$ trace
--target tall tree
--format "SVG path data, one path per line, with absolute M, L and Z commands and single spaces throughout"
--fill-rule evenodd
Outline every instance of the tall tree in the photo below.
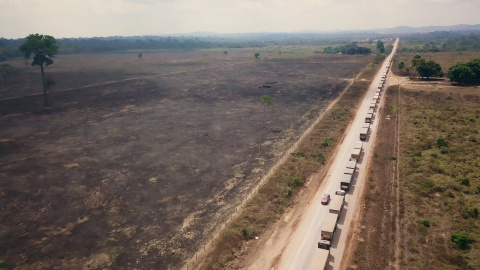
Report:
M 225 57 L 226 59 L 226 57 L 228 53 L 229 52 L 225 50 L 224 53 Z
M 434 61 L 432 60 L 427 61 L 424 59 L 419 59 L 418 64 L 417 62 L 416 70 L 418 73 L 420 77 L 430 79 L 430 77 L 443 77 L 443 72 L 440 65 Z
M 45 107 L 50 105 L 48 98 L 47 91 L 46 92 L 47 87 L 44 72 L 44 65 L 48 66 L 54 63 L 52 59 L 57 53 L 59 48 L 56 44 L 56 41 L 54 37 L 47 35 L 34 34 L 30 34 L 26 39 L 25 43 L 21 45 L 19 49 L 24 55 L 25 59 L 30 59 L 33 53 L 33 60 L 31 66 L 39 65 L 41 69 L 43 90 L 44 91 Z
M 398 66 L 399 70 L 402 71 L 405 66 L 405 64 L 403 61 L 399 63 Z
M 138 52 L 138 57 L 141 61 L 143 56 L 143 53 L 140 52 L 139 54 Z
M 381 40 L 378 40 L 377 43 L 376 47 L 379 53 L 385 53 L 385 49 L 384 44 Z
M 258 53 L 254 53 L 254 56 L 257 61 L 259 60 L 259 57 L 260 53 L 256 52 Z

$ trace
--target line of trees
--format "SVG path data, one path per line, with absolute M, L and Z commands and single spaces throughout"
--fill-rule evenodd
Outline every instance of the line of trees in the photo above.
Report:
M 357 42 L 353 42 L 342 46 L 334 47 L 329 46 L 325 48 L 324 49 L 324 53 L 329 54 L 336 54 L 340 52 L 343 54 L 347 54 L 351 55 L 358 54 L 369 54 L 373 51 L 369 48 L 360 46 L 359 47 Z

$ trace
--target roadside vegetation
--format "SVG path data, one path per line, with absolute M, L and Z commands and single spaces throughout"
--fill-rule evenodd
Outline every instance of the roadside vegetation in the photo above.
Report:
M 338 102 L 314 128 L 312 132 L 305 138 L 298 148 L 266 183 L 260 188 L 258 192 L 247 204 L 239 215 L 230 222 L 221 233 L 219 238 L 215 241 L 214 246 L 207 255 L 201 269 L 225 269 L 233 259 L 245 251 L 248 241 L 260 235 L 281 217 L 297 198 L 300 190 L 312 174 L 319 171 L 330 157 L 333 151 L 354 114 L 356 105 L 367 89 L 378 68 L 377 64 L 370 64 L 345 92 L 340 98 Z

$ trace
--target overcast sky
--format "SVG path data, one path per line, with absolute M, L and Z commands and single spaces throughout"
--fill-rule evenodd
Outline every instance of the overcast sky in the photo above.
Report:
M 9 38 L 24 37 L 32 33 L 48 34 L 58 38 L 69 37 L 116 36 L 151 35 L 162 34 L 188 33 L 202 31 L 223 33 L 268 32 L 288 32 L 310 30 L 324 31 L 381 28 L 388 28 L 402 25 L 413 26 L 441 26 L 459 24 L 480 24 L 480 0 L 0 0 L 0 37 Z

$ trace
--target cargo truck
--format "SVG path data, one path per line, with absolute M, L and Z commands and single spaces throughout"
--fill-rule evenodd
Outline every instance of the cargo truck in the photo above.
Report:
M 344 170 L 344 174 L 353 176 L 353 175 L 355 172 L 356 168 L 350 168 L 346 167 Z
M 341 213 L 343 206 L 345 198 L 343 195 L 337 195 L 333 196 L 329 209 L 329 213 L 334 213 L 339 215 Z
M 362 128 L 360 134 L 360 140 L 364 141 L 365 140 L 367 139 L 367 135 L 368 135 L 369 128 Z
M 370 123 L 372 122 L 373 114 L 374 113 L 367 113 L 366 117 L 365 118 L 365 123 Z
M 325 270 L 328 263 L 329 255 L 329 250 L 319 248 L 315 253 L 313 259 L 308 267 L 308 269 L 323 270 Z
M 354 148 L 352 152 L 351 153 L 351 160 L 353 159 L 358 160 L 360 158 L 361 154 L 361 149 L 357 148 Z
M 352 176 L 352 175 L 347 174 L 343 174 L 341 180 L 340 185 L 340 189 L 348 192 L 351 184 Z
M 373 109 L 373 111 L 376 107 L 376 103 L 374 102 L 372 102 L 369 107 L 369 109 Z
M 349 160 L 351 161 L 347 161 L 346 166 L 347 169 L 353 169 L 355 170 L 357 165 L 357 161 L 355 160 Z
M 336 229 L 337 222 L 338 218 L 338 214 L 330 213 L 328 213 L 326 219 L 323 221 L 321 229 L 321 238 L 324 240 L 332 240 L 334 236 Z

